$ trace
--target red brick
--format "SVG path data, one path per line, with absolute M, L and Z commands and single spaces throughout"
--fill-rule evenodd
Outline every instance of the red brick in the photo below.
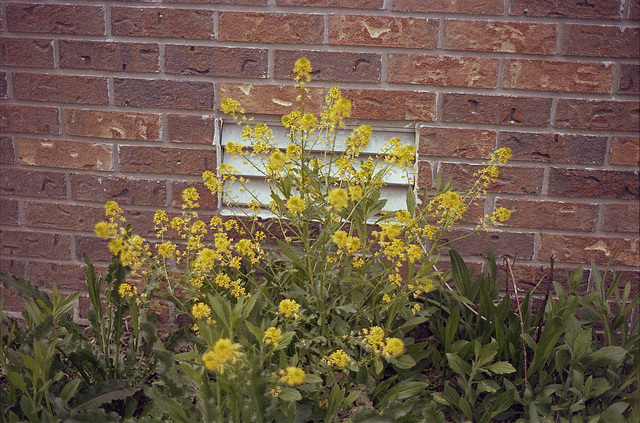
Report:
M 637 131 L 640 129 L 640 124 L 639 120 L 640 112 L 640 101 L 634 101 L 586 100 L 575 99 L 559 99 L 556 112 L 555 127 L 560 128 L 566 128 L 600 130 Z
M 539 260 L 548 260 L 553 256 L 557 262 L 589 264 L 591 262 L 598 264 L 607 264 L 615 254 L 613 264 L 620 265 L 637 266 L 639 261 L 639 246 L 638 239 L 626 238 L 611 238 L 591 236 L 579 236 L 541 233 L 541 237 L 539 255 Z
M 54 64 L 53 39 L 17 38 L 0 38 L 0 65 L 7 66 L 40 67 L 38 68 L 53 68 Z
M 435 12 L 454 13 L 477 14 L 485 14 L 502 15 L 504 11 L 503 0 L 467 0 L 463 1 L 449 0 L 392 0 L 390 7 L 393 10 L 412 12 Z
M 291 86 L 219 83 L 219 99 L 232 98 L 240 103 L 247 113 L 272 114 L 281 115 L 286 114 L 300 107 L 300 102 L 295 99 L 300 95 L 300 90 Z M 322 109 L 324 98 L 324 89 L 317 87 L 310 87 L 310 99 L 306 100 L 305 109 L 309 112 L 318 115 Z
M 564 28 L 562 44 L 562 54 L 566 55 L 633 58 L 638 58 L 640 53 L 640 36 L 639 28 L 597 25 L 571 24 L 566 24 Z
M 480 88 L 495 88 L 497 83 L 498 59 L 467 57 L 455 57 L 436 55 L 412 54 L 401 54 L 389 53 L 388 82 L 395 83 L 404 83 L 430 85 L 471 87 Z
M 65 68 L 137 72 L 159 72 L 159 48 L 157 44 L 109 42 L 78 40 L 59 40 L 60 67 Z
M 65 173 L 41 171 L 33 171 L 16 168 L 0 168 L 0 194 L 4 195 L 37 197 L 42 198 L 66 198 L 67 191 Z
M 47 4 L 28 4 L 10 3 L 6 5 L 8 30 L 16 32 L 26 32 L 83 35 L 105 35 L 104 9 L 100 6 L 63 5 Z
M 113 158 L 113 146 L 109 144 L 53 139 L 45 139 L 25 138 L 19 137 L 17 141 L 20 163 L 24 165 L 91 170 L 102 170 L 106 171 L 114 169 Z
M 488 21 L 454 20 L 447 19 L 445 23 L 444 49 L 456 50 L 517 53 L 536 54 L 554 54 L 556 45 L 556 25 L 537 23 Z
M 276 50 L 274 56 L 274 77 L 282 79 L 293 79 L 294 75 L 292 70 L 296 61 L 301 57 L 305 57 L 311 62 L 312 70 L 311 76 L 312 80 L 325 81 L 362 82 L 379 83 L 381 76 L 381 54 L 371 53 L 330 52 L 299 50 Z
M 202 210 L 213 210 L 217 209 L 218 200 L 204 184 L 204 182 L 184 181 L 173 181 L 171 185 L 172 187 L 172 197 L 171 206 L 177 208 L 181 208 L 183 204 L 182 197 L 182 192 L 186 189 L 192 187 L 196 189 L 200 196 L 200 200 L 198 202 Z
M 510 4 L 509 15 L 517 15 L 549 17 L 584 18 L 617 19 L 621 19 L 621 13 L 622 9 L 621 0 L 575 1 L 577 0 L 512 0 Z
M 218 47 L 209 46 L 167 45 L 165 49 L 165 72 L 176 74 L 257 78 L 267 78 L 268 51 L 264 49 Z
M 614 66 L 608 64 L 592 62 L 580 62 L 540 60 L 505 59 L 503 80 L 502 84 L 503 88 L 548 91 L 596 93 L 607 93 L 611 92 L 613 81 L 613 74 Z
M 20 260 L 12 259 L 0 259 L 0 270 L 5 272 L 10 273 L 15 276 L 24 278 L 26 275 L 25 270 L 26 266 L 24 261 Z M 10 291 L 4 291 L 5 294 Z
M 16 291 L 7 289 L 0 285 L 0 295 L 2 298 L 3 311 L 11 313 L 12 312 L 17 314 L 22 313 L 25 309 L 25 305 L 24 300 Z M 24 277 L 24 275 L 15 275 L 20 277 Z M 10 317 L 16 318 L 16 315 Z
M 114 82 L 114 98 L 115 104 L 120 106 L 149 107 L 213 110 L 214 84 L 209 82 L 158 80 L 132 79 L 122 79 L 116 78 Z
M 16 163 L 16 151 L 14 145 L 14 141 L 13 137 L 5 136 L 0 136 L 0 164 L 12 164 Z
M 511 211 L 511 215 L 508 220 L 500 224 L 500 226 L 517 227 L 541 229 L 550 229 L 584 231 L 595 231 L 598 218 L 599 205 L 573 202 L 514 199 L 497 198 L 495 207 L 505 207 Z
M 17 132 L 39 134 L 60 134 L 60 126 L 58 112 L 58 108 L 29 106 L 10 104 L 2 104 L 0 107 L 0 130 L 7 132 Z
M 252 5 L 256 6 L 258 5 L 265 6 L 268 4 L 268 0 L 173 0 L 172 3 L 202 4 L 211 4 L 248 5 Z M 134 0 L 128 0 L 131 1 L 136 1 Z M 147 1 L 149 0 L 142 0 Z
M 498 96 L 493 96 L 469 94 L 453 94 L 445 93 L 443 102 L 442 121 L 449 122 L 476 123 L 499 125 L 536 126 L 548 126 L 550 119 L 552 101 L 550 98 L 530 97 Z
M 640 65 L 634 64 L 621 64 L 620 75 L 617 91 L 618 94 L 640 94 Z
M 614 165 L 640 165 L 640 137 L 626 137 L 614 136 L 612 142 L 612 147 L 609 162 Z
M 422 161 L 418 160 L 416 163 L 417 167 L 417 179 L 416 184 L 419 190 L 421 190 L 425 187 L 432 187 L 433 184 L 432 179 L 432 173 L 431 164 L 426 161 Z
M 214 149 L 194 149 L 127 146 L 126 146 L 119 146 L 119 156 L 120 170 L 124 172 L 186 174 L 199 175 L 206 170 L 214 170 L 216 166 L 216 155 Z
M 111 7 L 111 31 L 113 35 L 140 37 L 157 37 L 178 38 L 213 39 L 213 20 L 214 12 L 210 10 L 166 8 Z
M 218 41 L 236 41 L 270 43 L 305 44 L 322 44 L 323 40 L 324 22 L 323 16 L 318 14 L 261 13 L 249 12 L 220 12 L 218 18 Z
M 348 99 L 352 102 L 352 109 L 351 118 L 368 119 L 434 121 L 436 117 L 436 97 L 435 93 L 415 91 L 389 90 L 361 89 L 343 89 L 342 96 Z
M 602 225 L 602 230 L 616 232 L 627 232 L 636 233 L 640 232 L 640 205 L 636 203 L 634 204 L 605 204 L 604 215 L 604 219 Z
M 418 151 L 418 155 L 425 155 L 431 157 L 453 157 L 476 158 L 487 158 L 496 146 L 496 131 L 475 129 L 441 128 L 421 127 L 419 136 Z
M 348 1 L 340 0 L 276 0 L 276 5 L 287 6 L 314 7 L 337 7 L 344 8 L 367 9 L 383 9 L 383 0 L 352 0 Z
M 551 168 L 549 176 L 549 195 L 592 198 L 607 198 L 630 199 L 639 198 L 639 190 L 640 182 L 638 179 L 638 171 L 634 172 L 582 169 L 569 169 Z
M 0 99 L 5 99 L 7 98 L 7 94 L 8 84 L 6 74 L 5 72 L 0 72 Z
M 509 147 L 513 154 L 512 160 L 533 161 L 551 163 L 594 164 L 604 164 L 607 145 L 607 137 L 603 136 L 574 135 L 568 134 L 533 133 L 502 132 L 499 137 L 498 147 Z
M 13 73 L 14 98 L 21 100 L 28 100 L 48 102 L 56 102 L 86 104 L 109 104 L 107 84 L 107 78 L 102 77 L 67 75 L 32 74 L 30 73 Z
M 0 197 L 0 224 L 13 225 L 18 225 L 20 222 L 19 209 L 19 205 L 18 201 L 10 198 Z
M 468 257 L 477 256 L 484 257 L 488 257 L 490 252 L 494 253 L 496 257 L 508 256 L 526 260 L 533 258 L 534 244 L 534 234 L 530 233 L 493 232 L 479 231 L 473 234 L 468 231 L 460 230 L 455 230 L 444 235 L 440 242 L 452 241 L 449 245 L 463 256 Z M 470 235 L 461 239 L 457 238 Z
M 549 265 L 533 265 L 519 261 L 517 256 L 515 263 L 511 265 L 512 274 L 502 260 L 498 265 L 497 279 L 500 283 L 500 289 L 505 290 L 512 296 L 514 291 L 513 280 L 514 278 L 520 294 L 528 291 L 532 291 L 538 286 L 534 292 L 541 293 L 546 293 L 549 289 L 553 294 L 554 288 L 549 280 L 550 276 L 550 269 Z M 575 270 L 575 266 L 555 264 L 554 268 L 553 281 L 559 283 L 563 286 L 569 288 L 569 283 L 567 277 L 571 272 Z M 585 291 L 588 278 L 588 271 L 584 272 L 582 291 Z M 534 309 L 536 311 L 539 307 Z
M 507 166 L 500 168 L 500 174 L 496 181 L 487 188 L 487 191 L 492 192 L 519 194 L 538 194 L 541 192 L 543 176 L 543 169 L 537 168 Z M 470 188 L 476 180 L 474 174 L 484 167 L 483 166 L 457 163 L 449 163 L 445 162 L 441 164 L 442 180 L 445 181 L 450 178 L 455 182 L 457 190 L 465 190 Z
M 106 111 L 73 109 L 66 109 L 64 112 L 65 124 L 65 131 L 68 135 L 72 135 L 113 139 L 122 139 L 156 141 L 160 140 L 161 116 L 158 114 Z
M 59 259 L 70 259 L 70 238 L 68 235 L 30 231 L 24 231 L 2 230 L 0 233 L 0 252 L 7 260 L 8 256 Z
M 627 19 L 632 20 L 640 20 L 640 0 L 630 0 L 629 3 L 629 7 L 627 15 Z
M 166 181 L 114 176 L 102 176 L 83 173 L 72 173 L 70 182 L 72 199 L 82 201 L 97 201 L 103 203 L 113 200 L 121 204 L 125 204 L 146 205 L 160 207 L 165 205 L 167 197 Z
M 77 264 L 30 261 L 27 268 L 28 278 L 32 283 L 38 286 L 46 288 L 52 288 L 53 284 L 56 284 L 57 289 L 66 289 L 76 291 L 86 287 L 85 274 L 86 266 Z
M 167 114 L 167 126 L 168 138 L 170 142 L 179 142 L 212 145 L 215 131 L 215 120 L 213 116 L 205 115 Z
M 96 223 L 100 221 L 104 218 L 104 208 L 96 206 L 86 206 L 44 202 L 39 202 L 25 201 L 24 208 L 25 224 L 30 227 L 49 229 L 92 231 Z
M 360 45 L 404 48 L 437 49 L 439 26 L 439 20 L 422 18 L 356 15 L 333 14 L 329 16 L 328 44 L 347 45 Z
M 109 241 L 105 240 L 94 235 L 92 236 L 87 236 L 75 235 L 76 251 L 76 255 L 75 259 L 79 260 L 83 260 L 83 253 L 87 253 L 91 260 L 95 262 L 110 262 L 112 255 L 108 247 Z

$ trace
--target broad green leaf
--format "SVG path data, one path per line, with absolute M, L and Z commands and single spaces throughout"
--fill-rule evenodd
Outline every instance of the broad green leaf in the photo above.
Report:
M 70 401 L 73 397 L 81 381 L 81 379 L 73 379 L 67 383 L 60 392 L 59 397 L 65 402 L 66 402 Z
M 299 391 L 298 390 L 293 388 L 283 387 L 282 389 L 281 387 L 281 392 L 279 393 L 278 398 L 284 401 L 298 401 L 302 399 L 302 397 Z
M 20 390 L 24 393 L 28 392 L 27 391 L 27 388 L 24 380 L 21 375 L 17 372 L 13 371 L 7 371 L 7 372 L 6 376 L 12 386 Z
M 469 376 L 471 372 L 471 365 L 463 360 L 456 354 L 450 353 L 446 353 L 446 357 L 449 364 L 452 370 L 458 374 L 462 376 Z
M 500 362 L 493 363 L 487 366 L 486 368 L 492 372 L 498 374 L 512 373 L 516 371 L 516 370 L 509 362 L 503 361 L 498 361 Z
M 416 365 L 416 361 L 409 355 L 405 354 L 396 358 L 394 363 L 399 369 L 403 369 L 404 370 L 409 369 Z
M 610 365 L 614 365 L 621 362 L 624 358 L 628 352 L 624 348 L 617 346 L 609 346 L 600 349 L 589 354 L 586 358 L 591 365 L 602 367 Z

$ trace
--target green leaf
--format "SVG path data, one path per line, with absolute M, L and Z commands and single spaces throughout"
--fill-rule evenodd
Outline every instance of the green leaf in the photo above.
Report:
M 81 379 L 73 379 L 66 384 L 60 392 L 59 397 L 65 402 L 66 402 L 70 401 L 73 397 L 81 381 Z
M 281 392 L 279 393 L 278 398 L 284 401 L 298 401 L 302 399 L 302 397 L 299 391 L 298 390 L 293 388 L 283 387 L 282 389 L 281 387 Z
M 609 346 L 600 349 L 594 352 L 587 355 L 586 359 L 591 365 L 596 366 L 602 367 L 610 365 L 614 365 L 621 362 L 627 354 L 627 350 L 621 347 L 617 346 Z
M 500 361 L 485 367 L 492 372 L 498 374 L 514 373 L 517 370 L 508 362 L 504 361 Z
M 416 202 L 416 197 L 412 187 L 410 186 L 409 185 L 407 193 L 406 198 L 407 211 L 413 216 L 414 212 L 415 212 Z
M 446 357 L 450 367 L 453 371 L 462 376 L 466 376 L 470 375 L 471 371 L 471 365 L 463 360 L 456 354 L 450 353 L 446 353 Z
M 315 374 L 307 374 L 306 373 L 304 382 L 313 384 L 314 383 L 322 383 L 323 381 L 321 377 Z
M 12 386 L 20 390 L 25 393 L 27 393 L 27 388 L 24 380 L 21 375 L 17 372 L 13 371 L 7 371 L 7 372 L 6 376 Z

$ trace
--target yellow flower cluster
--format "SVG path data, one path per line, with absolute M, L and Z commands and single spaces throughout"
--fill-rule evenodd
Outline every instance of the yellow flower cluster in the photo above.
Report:
M 345 368 L 351 364 L 351 359 L 348 354 L 341 349 L 334 352 L 325 358 L 325 361 L 329 364 L 339 368 Z
M 386 358 L 396 357 L 404 353 L 405 345 L 402 340 L 394 337 L 386 337 L 383 329 L 377 326 L 375 326 L 368 329 L 363 329 L 364 337 L 364 343 L 365 347 L 372 350 L 377 354 L 381 354 Z
M 281 329 L 273 327 L 270 327 L 265 330 L 265 333 L 264 338 L 266 343 L 273 346 L 277 348 L 279 346 L 279 342 L 282 337 L 282 333 Z
M 201 357 L 203 363 L 206 369 L 213 372 L 224 374 L 226 366 L 235 364 L 240 356 L 241 345 L 234 343 L 228 338 L 222 338 L 217 340 L 213 346 Z
M 109 248 L 113 255 L 118 256 L 123 266 L 132 266 L 135 272 L 142 264 L 143 254 L 148 253 L 148 245 L 145 245 L 143 238 L 138 235 L 133 235 L 129 234 L 126 228 L 126 221 L 123 215 L 123 211 L 115 201 L 108 201 L 105 205 L 105 213 L 107 217 L 107 221 L 100 222 L 95 225 L 94 232 L 100 237 L 104 239 L 111 239 L 109 243 Z
M 295 300 L 289 299 L 283 299 L 279 304 L 279 313 L 283 315 L 284 317 L 288 318 L 292 316 L 297 316 L 300 306 Z
M 210 317 L 211 313 L 211 309 L 207 304 L 200 302 L 196 302 L 192 307 L 192 314 L 195 319 L 205 319 Z
M 129 297 L 134 297 L 137 293 L 137 287 L 133 286 L 128 283 L 121 283 L 118 289 L 119 294 L 122 299 L 125 299 Z
M 303 384 L 306 376 L 304 370 L 293 366 L 289 366 L 284 370 L 280 372 L 280 382 L 287 385 L 291 387 L 298 386 Z
M 287 201 L 287 208 L 291 214 L 296 215 L 300 214 L 304 212 L 307 206 L 305 200 L 300 197 L 296 195 L 292 195 Z
M 341 251 L 349 255 L 357 253 L 361 247 L 361 242 L 358 237 L 350 236 L 343 230 L 336 230 L 332 236 L 332 240 Z

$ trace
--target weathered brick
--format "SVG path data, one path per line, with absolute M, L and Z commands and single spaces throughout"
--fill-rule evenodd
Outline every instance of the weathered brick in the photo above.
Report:
M 215 121 L 213 116 L 207 115 L 167 114 L 167 126 L 168 138 L 170 142 L 178 142 L 202 144 L 210 145 L 213 144 L 215 129 Z
M 548 195 L 562 196 L 596 198 L 624 198 L 628 199 L 639 198 L 639 190 L 640 182 L 638 178 L 638 172 L 633 172 L 584 169 L 572 169 L 550 168 Z
M 65 132 L 70 135 L 93 137 L 112 139 L 122 139 L 156 141 L 160 140 L 161 116 L 157 114 L 108 111 L 73 109 L 66 109 L 64 112 L 65 124 Z
M 0 230 L 0 254 L 5 256 L 26 257 L 57 259 L 70 259 L 70 239 L 69 235 L 46 233 L 31 231 L 7 230 Z
M 640 65 L 632 64 L 621 64 L 620 76 L 617 91 L 617 93 L 622 94 L 640 94 Z
M 492 192 L 519 194 L 538 194 L 541 192 L 543 176 L 543 169 L 539 168 L 507 166 L 500 168 L 500 175 L 494 183 L 487 187 L 487 191 Z M 445 162 L 441 164 L 442 179 L 445 181 L 450 178 L 454 181 L 458 190 L 465 190 L 470 188 L 476 180 L 474 173 L 478 172 L 484 166 L 456 163 Z
M 236 41 L 270 43 L 305 44 L 322 44 L 324 28 L 324 19 L 322 15 L 316 14 L 264 13 L 246 12 L 220 12 L 218 18 L 218 40 L 223 41 Z
M 0 194 L 4 195 L 37 197 L 42 198 L 66 198 L 67 191 L 65 173 L 42 171 L 34 171 L 16 168 L 0 168 Z
M 114 82 L 114 100 L 116 105 L 139 107 L 156 107 L 167 108 L 188 109 L 213 110 L 214 84 L 209 82 L 158 80 L 132 79 L 124 79 L 116 78 Z
M 12 164 L 16 163 L 16 151 L 14 145 L 14 141 L 13 137 L 5 136 L 0 136 L 0 164 Z
M 6 72 L 0 72 L 0 99 L 6 99 L 7 97 L 8 82 L 7 79 Z
M 92 231 L 96 223 L 104 219 L 104 208 L 97 206 L 89 206 L 44 202 L 25 201 L 24 208 L 25 224 L 30 227 L 34 227 L 46 229 L 59 229 L 87 231 Z
M 530 97 L 496 96 L 465 94 L 453 94 L 445 93 L 443 102 L 442 121 L 449 122 L 480 123 L 484 124 L 528 126 L 546 126 L 550 123 L 551 106 L 552 102 L 551 98 Z
M 17 38 L 0 38 L 0 65 L 7 66 L 16 66 L 46 68 L 53 68 L 54 62 L 53 39 Z
M 526 260 L 533 258 L 534 246 L 534 234 L 530 233 L 490 232 L 480 231 L 472 235 L 462 239 L 456 239 L 462 236 L 468 235 L 469 231 L 455 230 L 444 235 L 441 241 L 444 242 L 451 240 L 451 247 L 465 257 L 488 257 L 490 252 L 494 253 L 496 257 L 508 256 Z
M 84 173 L 72 173 L 70 178 L 71 196 L 72 200 L 87 201 L 97 201 L 103 203 L 113 200 L 121 204 L 147 205 L 160 207 L 165 205 L 167 197 L 166 181 L 162 180 L 158 180 L 126 177 L 93 175 Z
M 107 171 L 113 169 L 113 146 L 109 144 L 97 143 L 81 141 L 74 141 L 55 139 L 45 139 L 27 138 L 19 137 L 17 141 L 20 163 L 24 165 L 42 166 L 49 167 Z
M 20 223 L 19 208 L 19 204 L 17 200 L 4 197 L 0 197 L 0 224 L 13 225 L 17 225 Z
M 638 27 L 629 27 L 623 28 L 618 26 L 614 26 L 575 24 L 566 24 L 564 28 L 562 44 L 562 54 L 566 55 L 633 58 L 638 58 L 640 54 L 640 32 Z
M 505 64 L 502 84 L 503 88 L 548 91 L 596 93 L 607 93 L 611 92 L 613 81 L 613 73 L 614 67 L 609 64 L 592 62 L 583 62 L 544 60 L 505 59 Z
M 633 204 L 605 204 L 604 217 L 602 225 L 602 230 L 616 232 L 627 232 L 636 233 L 640 232 L 640 205 L 637 203 Z
M 159 48 L 157 44 L 137 43 L 109 42 L 78 40 L 59 40 L 59 62 L 61 68 L 85 69 L 115 71 L 142 72 L 159 72 Z
M 457 50 L 538 54 L 554 54 L 556 45 L 556 25 L 550 24 L 517 22 L 480 21 L 447 19 L 445 23 L 444 49 Z
M 125 7 L 111 7 L 111 31 L 113 35 L 143 37 L 191 38 L 196 39 L 213 39 L 213 20 L 214 12 L 210 10 L 170 8 L 147 8 Z
M 7 132 L 15 132 L 39 134 L 60 134 L 60 124 L 57 108 L 45 107 L 28 106 L 12 104 L 2 104 L 0 107 L 0 130 Z
M 0 286 L 0 294 L 3 300 L 3 311 L 11 313 L 15 313 L 16 315 L 10 317 L 16 318 L 17 314 L 21 314 L 25 309 L 25 303 L 23 298 L 14 290 L 5 289 L 3 286 Z M 25 277 L 24 270 L 21 275 L 13 272 L 9 272 L 19 277 Z M 2 260 L 0 260 L 0 265 L 2 265 Z
M 174 0 L 171 2 L 176 3 L 201 4 L 213 4 L 236 5 L 242 5 L 265 6 L 268 4 L 268 0 Z
M 607 137 L 601 136 L 576 135 L 566 134 L 534 133 L 502 132 L 499 137 L 498 146 L 511 148 L 513 155 L 512 160 L 532 161 L 556 163 L 589 164 L 604 164 L 604 160 L 607 146 Z
M 287 6 L 318 7 L 337 7 L 344 8 L 367 9 L 383 9 L 383 0 L 351 0 L 347 2 L 343 0 L 276 0 L 276 5 Z
M 13 80 L 14 98 L 21 100 L 27 100 L 49 102 L 56 102 L 86 104 L 108 104 L 108 100 L 107 78 L 102 77 L 67 75 L 36 74 L 28 73 L 14 73 L 12 76 Z
M 454 13 L 477 14 L 485 14 L 502 15 L 504 11 L 503 1 L 499 0 L 467 0 L 462 2 L 454 0 L 392 0 L 390 6 L 392 10 L 412 12 L 435 12 Z
M 587 1 L 563 0 L 538 0 L 534 1 L 526 0 L 512 0 L 510 4 L 509 15 L 515 15 L 578 18 L 621 19 L 621 13 L 622 9 L 621 0 L 600 0 L 591 2 Z
M 124 172 L 184 174 L 188 174 L 199 175 L 206 170 L 214 170 L 216 166 L 216 155 L 214 150 L 209 149 L 162 148 L 158 147 L 119 146 L 119 156 L 120 170 Z
M 108 246 L 109 241 L 98 237 L 94 235 L 88 236 L 75 235 L 76 253 L 75 259 L 79 260 L 83 260 L 83 253 L 87 254 L 93 262 L 109 262 L 112 256 Z
M 360 15 L 333 14 L 329 16 L 328 44 L 347 45 L 357 45 L 378 46 L 402 48 L 411 48 L 432 49 L 437 48 L 439 25 L 438 19 Z
M 292 70 L 296 61 L 301 57 L 305 57 L 311 62 L 312 70 L 311 74 L 312 80 L 327 81 L 362 82 L 380 83 L 381 74 L 381 55 L 374 53 L 360 53 L 287 50 L 276 50 L 274 56 L 274 77 L 282 79 L 293 79 L 294 75 Z
M 455 57 L 436 55 L 412 54 L 403 54 L 389 53 L 388 82 L 395 83 L 404 83 L 430 85 L 470 87 L 481 88 L 494 88 L 497 83 L 498 60 L 489 58 L 461 57 Z
M 418 154 L 434 157 L 453 157 L 476 158 L 487 158 L 492 150 L 496 147 L 496 132 L 490 130 L 429 127 L 421 127 L 419 135 Z
M 610 164 L 617 165 L 640 165 L 640 137 L 623 137 L 617 136 L 612 138 L 612 147 L 609 160 Z
M 167 45 L 165 49 L 165 69 L 166 73 L 196 75 L 259 78 L 266 78 L 268 63 L 268 51 L 264 49 L 203 46 Z
M 26 276 L 25 272 L 26 266 L 24 261 L 19 259 L 14 259 L 0 259 L 0 271 L 8 272 L 15 276 L 24 278 Z M 6 295 L 9 291 L 6 290 L 2 293 Z M 1 286 L 0 290 L 3 289 Z
M 177 208 L 181 208 L 184 203 L 182 200 L 182 192 L 186 189 L 191 187 L 195 188 L 199 194 L 200 198 L 198 202 L 201 210 L 213 210 L 217 209 L 217 202 L 218 204 L 217 196 L 214 196 L 209 189 L 205 186 L 203 182 L 187 181 L 173 181 L 171 185 L 172 187 L 172 193 L 171 206 Z
M 550 265 L 534 265 L 521 262 L 516 256 L 516 261 L 511 265 L 510 270 L 503 262 L 498 265 L 497 278 L 500 284 L 500 289 L 506 291 L 509 295 L 513 296 L 514 290 L 513 283 L 514 279 L 520 294 L 528 291 L 532 291 L 537 287 L 534 292 L 541 293 L 546 293 L 548 289 L 553 294 L 554 288 L 549 280 L 550 276 Z M 554 264 L 553 281 L 559 283 L 568 289 L 569 285 L 567 276 L 575 269 L 575 266 L 558 264 Z M 586 286 L 588 279 L 588 272 L 584 272 L 582 291 L 586 290 Z M 539 304 L 538 307 L 531 309 L 536 310 L 540 308 Z
M 342 96 L 348 99 L 352 102 L 351 118 L 368 119 L 399 120 L 407 120 L 434 121 L 436 117 L 436 97 L 435 93 L 415 91 L 391 90 L 359 89 L 343 89 Z
M 248 113 L 272 114 L 281 115 L 286 114 L 300 107 L 300 103 L 296 99 L 300 94 L 300 90 L 291 86 L 219 83 L 219 99 L 230 98 L 240 102 L 242 108 Z M 305 106 L 306 110 L 311 113 L 317 114 L 321 111 L 324 100 L 324 89 L 317 87 L 310 87 L 310 99 L 307 99 Z
M 627 15 L 627 19 L 632 20 L 640 20 L 640 1 L 638 0 L 630 0 L 629 3 L 629 7 Z
M 598 220 L 599 204 L 593 204 L 572 202 L 497 198 L 495 207 L 505 207 L 511 211 L 511 217 L 506 221 L 501 223 L 500 226 L 546 229 L 585 231 L 594 231 Z
M 560 128 L 588 129 L 597 130 L 639 131 L 640 127 L 640 101 L 634 101 L 584 100 L 578 99 L 559 99 L 556 112 L 555 127 Z
M 27 267 L 28 279 L 35 285 L 46 288 L 51 288 L 55 282 L 57 289 L 66 289 L 75 291 L 86 288 L 85 277 L 86 266 L 77 264 L 30 261 Z
M 104 7 L 99 6 L 85 6 L 79 5 L 33 4 L 9 3 L 6 7 L 8 30 L 16 32 L 26 32 L 83 35 L 105 35 Z
M 417 179 L 416 183 L 419 190 L 421 190 L 425 187 L 431 187 L 433 183 L 432 182 L 432 172 L 430 162 L 418 160 L 416 163 L 417 173 Z
M 609 238 L 605 237 L 552 234 L 542 233 L 541 237 L 539 255 L 539 260 L 548 260 L 553 256 L 558 262 L 587 264 L 591 262 L 598 264 L 607 264 L 615 254 L 612 264 L 633 266 L 637 266 L 639 261 L 639 243 L 637 238 Z

